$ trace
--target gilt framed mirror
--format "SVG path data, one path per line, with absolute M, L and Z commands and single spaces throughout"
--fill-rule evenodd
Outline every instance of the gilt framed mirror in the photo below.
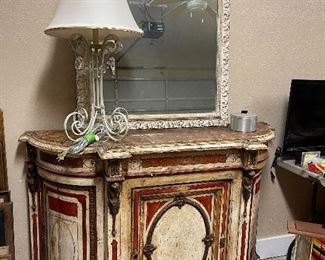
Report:
M 125 107 L 129 114 L 129 129 L 150 129 L 192 127 L 219 126 L 227 125 L 229 118 L 228 106 L 229 80 L 228 70 L 229 62 L 230 0 L 128 0 L 131 11 L 139 27 L 145 32 L 142 38 L 135 40 L 123 42 L 124 48 L 117 58 L 117 68 L 115 76 L 107 74 L 104 80 L 104 92 L 105 104 L 108 114 L 116 107 Z M 86 75 L 77 72 L 77 99 L 78 107 L 87 107 L 88 83 Z

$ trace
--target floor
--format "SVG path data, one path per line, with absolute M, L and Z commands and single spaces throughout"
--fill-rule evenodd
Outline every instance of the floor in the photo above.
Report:
M 286 260 L 286 256 L 280 256 L 282 257 L 268 258 L 264 260 Z

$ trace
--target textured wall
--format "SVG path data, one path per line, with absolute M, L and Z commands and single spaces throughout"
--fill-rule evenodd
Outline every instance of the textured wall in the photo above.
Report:
M 56 1 L 22 0 L 0 0 L 0 106 L 4 112 L 5 129 L 7 152 L 7 159 L 9 183 L 14 204 L 16 259 L 21 260 L 29 259 L 27 208 L 25 181 L 25 176 L 23 172 L 25 146 L 18 144 L 18 138 L 25 130 L 42 129 L 57 129 L 62 128 L 62 123 L 66 114 L 74 109 L 75 103 L 73 57 L 68 44 L 64 41 L 54 39 L 44 35 L 43 30 L 47 26 L 56 6 Z
M 65 115 L 74 109 L 75 101 L 73 58 L 68 43 L 63 40 L 56 40 L 43 34 L 43 30 L 48 24 L 54 12 L 57 1 L 24 0 L 0 0 L 0 107 L 4 110 L 9 180 L 14 206 L 17 259 L 22 260 L 28 259 L 28 231 L 26 201 L 25 178 L 23 173 L 24 147 L 18 144 L 17 139 L 26 130 L 61 128 Z M 231 50 L 230 75 L 231 79 L 230 108 L 232 112 L 245 108 L 258 114 L 260 120 L 268 122 L 276 129 L 277 139 L 271 144 L 271 152 L 281 141 L 290 81 L 293 78 L 325 78 L 325 36 L 324 32 L 325 16 L 325 0 L 232 0 L 231 27 Z M 259 238 L 286 233 L 286 220 L 294 216 L 303 217 L 308 203 L 304 198 L 309 189 L 305 182 L 285 172 L 280 172 L 273 184 L 266 171 L 263 181 L 259 225 Z

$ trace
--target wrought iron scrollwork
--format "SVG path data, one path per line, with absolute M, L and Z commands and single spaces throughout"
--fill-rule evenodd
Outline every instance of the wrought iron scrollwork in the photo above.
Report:
M 214 240 L 213 234 L 211 232 L 209 217 L 206 214 L 204 210 L 199 203 L 187 198 L 183 195 L 175 197 L 175 199 L 162 208 L 162 210 L 157 214 L 152 223 L 149 229 L 145 245 L 143 249 L 143 252 L 147 260 L 152 260 L 152 255 L 156 248 L 152 243 L 153 234 L 157 225 L 160 220 L 168 210 L 174 207 L 178 207 L 180 209 L 186 204 L 191 206 L 195 208 L 200 214 L 203 219 L 205 227 L 206 232 L 206 236 L 201 240 L 205 244 L 205 248 L 202 260 L 206 260 L 208 256 L 209 249 L 212 245 Z

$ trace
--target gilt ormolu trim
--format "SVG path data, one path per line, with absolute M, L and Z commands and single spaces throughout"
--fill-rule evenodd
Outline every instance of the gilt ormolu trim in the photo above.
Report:
M 152 243 L 153 234 L 158 223 L 165 213 L 170 209 L 177 206 L 180 210 L 185 204 L 187 204 L 195 208 L 200 214 L 204 221 L 206 232 L 206 236 L 201 240 L 205 244 L 205 248 L 202 260 L 206 260 L 208 256 L 209 249 L 212 245 L 214 238 L 211 230 L 209 218 L 206 214 L 204 210 L 199 203 L 196 202 L 187 198 L 183 195 L 178 195 L 174 200 L 162 208 L 156 216 L 153 221 L 149 229 L 145 245 L 143 249 L 143 252 L 147 260 L 152 260 L 152 255 L 156 248 Z
M 27 153 L 28 159 L 25 163 L 27 171 L 27 183 L 29 192 L 31 193 L 32 205 L 31 204 L 32 211 L 35 211 L 36 209 L 36 205 L 35 198 L 37 190 L 37 175 L 36 156 L 36 152 L 35 148 L 28 144 L 27 145 Z
M 0 110 L 0 191 L 7 190 L 8 190 L 7 168 L 6 162 L 6 158 L 5 141 L 4 130 L 3 113 L 1 109 Z

